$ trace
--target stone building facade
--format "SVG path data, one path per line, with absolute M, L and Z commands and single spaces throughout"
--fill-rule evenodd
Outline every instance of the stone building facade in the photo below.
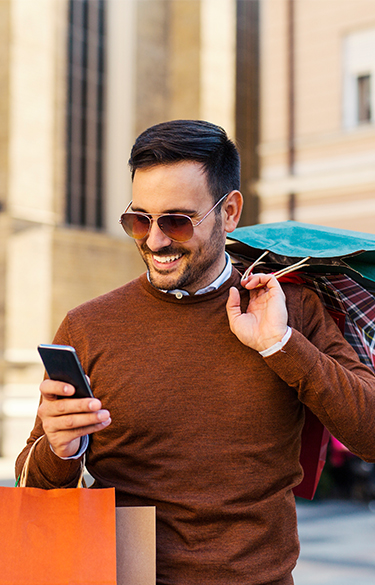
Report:
M 12 459 L 21 449 L 31 428 L 39 399 L 38 388 L 43 372 L 36 348 L 39 343 L 50 343 L 59 324 L 69 308 L 130 281 L 144 270 L 133 243 L 122 231 L 117 220 L 131 197 L 131 186 L 127 162 L 131 146 L 137 134 L 152 124 L 175 118 L 203 118 L 223 125 L 233 138 L 236 133 L 236 104 L 237 3 L 233 0 L 3 0 L 0 4 L 0 395 L 0 456 Z
M 266 223 L 294 218 L 299 221 L 374 233 L 375 229 L 375 3 L 371 0 L 262 0 L 261 58 L 261 102 L 260 179 L 254 187 L 260 197 L 260 220 Z
M 242 225 L 291 219 L 371 232 L 375 232 L 375 69 L 374 60 L 375 2 L 369 0 L 158 0 L 1 0 L 0 11 L 0 457 L 13 458 L 22 447 L 32 425 L 39 397 L 38 388 L 43 371 L 36 349 L 38 343 L 48 343 L 68 309 L 134 278 L 144 269 L 132 242 L 124 235 L 117 220 L 132 196 L 127 161 L 135 136 L 151 124 L 175 118 L 202 118 L 222 125 L 237 142 L 242 156 L 242 188 L 245 198 Z

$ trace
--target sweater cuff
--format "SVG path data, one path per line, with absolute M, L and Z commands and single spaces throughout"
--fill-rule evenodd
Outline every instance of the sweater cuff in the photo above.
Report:
M 278 351 L 269 356 L 264 358 L 267 364 L 283 381 L 292 386 L 304 378 L 313 368 L 319 358 L 320 352 L 305 336 L 293 328 L 290 338 L 284 346 L 282 351 Z
M 33 487 L 40 487 L 48 489 L 59 487 L 77 487 L 77 480 L 80 470 L 80 461 L 71 459 L 64 461 L 55 454 L 54 455 L 46 436 L 37 445 L 30 461 L 28 486 Z

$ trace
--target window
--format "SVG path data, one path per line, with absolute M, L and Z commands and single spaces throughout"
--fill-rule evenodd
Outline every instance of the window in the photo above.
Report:
M 104 92 L 104 19 L 105 15 L 104 0 L 69 0 L 69 37 L 68 60 L 67 169 L 66 221 L 70 224 L 99 228 L 103 226 L 103 170 Z
M 343 84 L 343 117 L 344 127 L 349 129 L 361 125 L 375 122 L 374 112 L 375 110 L 375 89 L 374 85 L 375 75 L 375 28 L 349 34 L 344 40 L 343 69 L 344 86 Z
M 371 75 L 361 75 L 357 77 L 357 95 L 358 115 L 357 117 L 358 123 L 365 123 L 371 121 L 371 94 L 370 90 L 371 86 Z

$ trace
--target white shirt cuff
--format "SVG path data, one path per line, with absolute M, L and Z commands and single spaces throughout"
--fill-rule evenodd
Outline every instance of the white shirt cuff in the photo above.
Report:
M 276 343 L 269 348 L 265 350 L 259 352 L 262 357 L 268 357 L 281 350 L 290 338 L 292 333 L 292 331 L 290 327 L 288 325 L 286 334 L 283 337 L 281 341 Z
M 81 437 L 80 447 L 78 451 L 75 455 L 67 457 L 61 457 L 57 455 L 60 459 L 65 460 L 71 460 L 78 459 L 84 454 L 88 447 L 89 442 L 89 438 L 88 435 L 84 435 L 86 436 Z M 56 455 L 51 445 L 50 446 L 52 452 Z

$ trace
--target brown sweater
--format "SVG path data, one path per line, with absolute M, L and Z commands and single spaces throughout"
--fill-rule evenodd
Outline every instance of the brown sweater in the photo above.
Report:
M 375 461 L 374 421 L 375 403 L 375 377 L 358 359 L 312 292 L 297 285 L 285 285 L 292 336 L 283 350 L 266 359 L 240 343 L 230 330 L 225 308 L 229 287 L 234 284 L 240 288 L 238 275 L 234 270 L 231 279 L 216 291 L 200 296 L 177 297 L 157 291 L 149 284 L 145 275 L 119 289 L 91 301 L 70 312 L 57 333 L 55 343 L 74 345 L 90 379 L 94 393 L 111 413 L 112 423 L 108 428 L 91 436 L 87 467 L 94 478 L 96 487 L 115 486 L 118 506 L 155 505 L 157 509 L 157 572 L 159 585 L 232 585 L 289 584 L 299 550 L 292 488 L 302 480 L 299 462 L 300 434 L 303 423 L 303 401 L 330 430 L 356 454 Z M 52 453 L 44 438 L 37 446 L 31 464 L 29 485 L 47 488 L 75 486 L 80 462 L 61 460 Z M 18 474 L 30 444 L 43 432 L 38 418 L 26 448 L 17 461 Z M 241 288 L 244 309 L 249 294 Z

